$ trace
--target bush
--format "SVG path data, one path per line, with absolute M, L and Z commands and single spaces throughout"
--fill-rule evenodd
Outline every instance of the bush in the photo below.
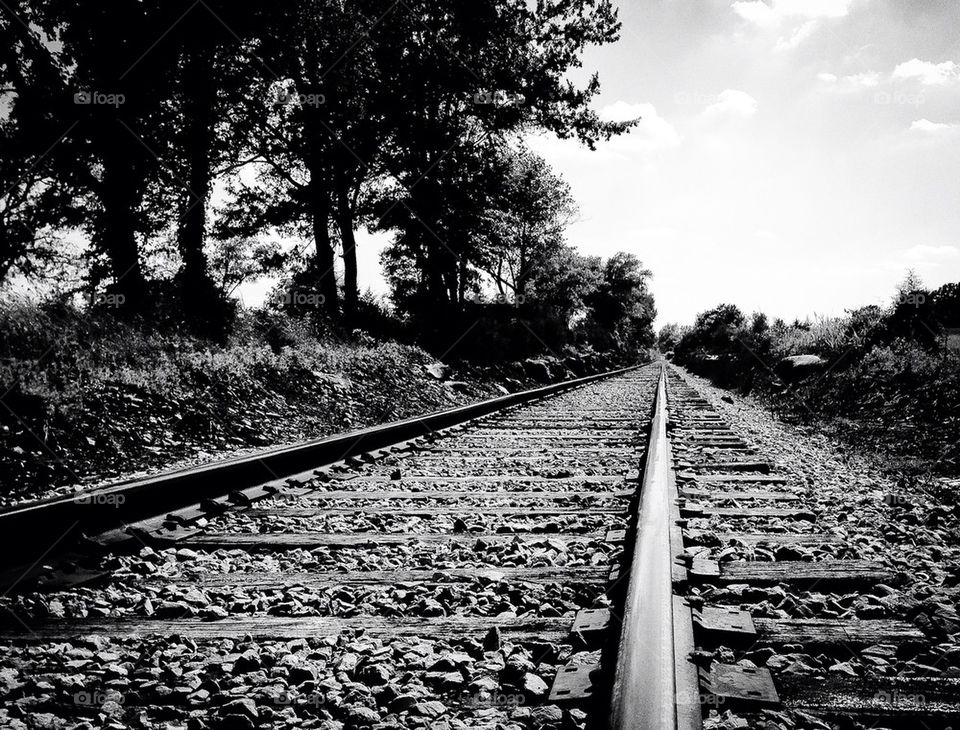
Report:
M 948 351 L 940 334 L 944 328 L 960 325 L 960 287 L 952 283 L 931 293 L 914 289 L 901 293 L 889 309 L 871 306 L 849 311 L 846 316 L 786 324 L 780 321 L 768 326 L 764 316 L 755 314 L 749 322 L 734 305 L 723 305 L 699 314 L 693 327 L 675 344 L 674 359 L 694 372 L 712 379 L 717 385 L 762 393 L 791 415 L 808 421 L 812 416 L 843 425 L 846 435 L 892 453 L 922 456 L 933 461 L 936 468 L 951 471 L 958 469 L 953 444 L 960 420 L 960 353 Z M 817 373 L 788 386 L 774 374 L 778 363 L 785 357 L 803 354 L 819 355 L 827 366 Z
M 358 334 L 345 339 L 338 334 L 318 337 L 316 323 L 275 312 L 241 311 L 229 336 L 221 344 L 176 331 L 158 332 L 120 321 L 105 312 L 86 312 L 66 304 L 33 304 L 12 298 L 0 305 L 0 385 L 3 395 L 0 411 L 0 444 L 6 457 L 0 461 L 0 483 L 17 489 L 75 483 L 93 474 L 120 474 L 148 466 L 159 466 L 192 454 L 297 440 L 408 416 L 451 405 L 448 393 L 425 374 L 424 366 L 434 359 L 420 348 Z

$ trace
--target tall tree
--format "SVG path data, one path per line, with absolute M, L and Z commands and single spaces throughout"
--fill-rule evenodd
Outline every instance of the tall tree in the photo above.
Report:
M 437 193 L 450 187 L 444 183 L 457 177 L 454 167 L 466 156 L 465 149 L 491 137 L 535 127 L 549 130 L 565 137 L 576 136 L 589 145 L 629 128 L 629 123 L 603 123 L 587 105 L 600 88 L 595 77 L 581 90 L 565 80 L 566 71 L 579 63 L 579 55 L 587 45 L 613 42 L 620 25 L 610 2 L 586 0 L 543 0 L 535 4 L 506 2 L 449 6 L 420 0 L 404 4 L 407 11 L 378 24 L 371 32 L 384 80 L 380 101 L 399 112 L 386 117 L 391 125 L 383 163 L 398 182 L 398 202 L 410 213 L 391 220 L 403 224 L 402 237 L 424 267 L 424 294 L 441 306 L 456 302 L 457 279 L 465 264 L 456 254 L 460 244 L 444 223 L 443 197 Z
M 197 8 L 190 11 L 176 29 L 181 40 L 181 54 L 177 88 L 180 104 L 179 144 L 185 183 L 179 208 L 180 212 L 176 235 L 182 263 L 179 279 L 182 303 L 185 308 L 185 316 L 203 329 L 219 329 L 222 323 L 218 321 L 219 299 L 212 279 L 207 269 L 207 259 L 204 249 L 208 200 L 211 188 L 216 118 L 219 112 L 217 74 L 225 64 L 218 63 L 224 28 L 206 9 Z
M 495 207 L 485 216 L 488 243 L 480 264 L 492 279 L 501 295 L 510 296 L 516 301 L 523 302 L 527 296 L 530 283 L 536 272 L 557 256 L 565 244 L 565 230 L 576 214 L 576 206 L 568 185 L 550 169 L 545 160 L 521 146 L 517 151 L 507 148 L 501 152 L 503 170 L 494 182 L 496 188 Z
M 176 19 L 174 4 L 156 1 L 139 3 L 107 2 L 87 7 L 51 0 L 29 3 L 15 2 L 9 10 L 18 18 L 5 26 L 8 34 L 13 36 L 16 52 L 7 55 L 7 63 L 19 67 L 11 73 L 17 93 L 10 112 L 10 120 L 33 138 L 27 148 L 45 149 L 56 178 L 51 184 L 88 196 L 90 203 L 83 225 L 96 249 L 107 257 L 113 289 L 126 312 L 145 312 L 149 299 L 140 248 L 141 239 L 159 225 L 141 205 L 149 187 L 164 170 L 161 161 L 168 149 L 163 133 L 170 121 L 167 101 L 171 97 L 172 57 L 164 39 L 157 41 L 157 29 L 171 26 Z
M 374 116 L 366 100 L 372 95 L 376 70 L 366 65 L 364 50 L 354 37 L 363 19 L 354 5 L 325 0 L 314 0 L 297 5 L 287 18 L 284 30 L 265 42 L 265 54 L 273 74 L 250 96 L 246 111 L 238 120 L 251 161 L 261 166 L 263 173 L 255 183 L 245 185 L 248 195 L 264 199 L 257 216 L 245 216 L 247 228 L 276 226 L 305 227 L 314 241 L 315 255 L 308 274 L 315 281 L 329 315 L 340 313 L 336 266 L 336 230 L 342 243 L 345 275 L 344 300 L 348 316 L 356 310 L 358 285 L 354 235 L 360 187 L 371 165 L 369 161 L 380 144 Z
M 217 171 L 233 169 L 243 151 L 235 122 L 246 114 L 250 89 L 270 84 L 271 68 L 260 56 L 264 37 L 285 31 L 289 24 L 286 8 L 266 6 L 239 6 L 226 0 L 212 0 L 203 4 L 190 6 L 171 32 L 174 52 L 178 54 L 175 89 L 176 125 L 172 130 L 178 175 L 183 183 L 176 225 L 176 238 L 181 258 L 181 267 L 178 277 L 180 297 L 187 318 L 198 330 L 212 334 L 222 331 L 227 308 L 208 268 L 206 245 L 209 201 Z
M 590 318 L 601 338 L 600 345 L 608 346 L 613 343 L 623 347 L 651 347 L 655 339 L 652 324 L 656 314 L 653 298 L 648 289 L 647 283 L 652 274 L 648 269 L 644 269 L 639 259 L 631 253 L 619 252 L 605 262 L 601 279 L 595 291 L 587 297 L 587 303 L 591 309 Z

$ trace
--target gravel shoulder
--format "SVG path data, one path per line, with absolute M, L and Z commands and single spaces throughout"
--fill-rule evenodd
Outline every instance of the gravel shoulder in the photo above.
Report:
M 854 452 L 829 438 L 777 420 L 760 402 L 713 387 L 706 380 L 677 369 L 758 452 L 790 477 L 790 481 L 806 487 L 801 506 L 818 515 L 817 529 L 839 535 L 842 547 L 791 548 L 789 559 L 812 560 L 843 558 L 879 561 L 897 574 L 891 585 L 877 585 L 865 593 L 818 590 L 785 592 L 782 587 L 756 588 L 738 584 L 706 589 L 701 596 L 708 602 L 736 606 L 763 618 L 892 619 L 910 621 L 930 639 L 929 646 L 912 652 L 896 651 L 882 644 L 846 654 L 813 652 L 800 645 L 778 653 L 768 649 L 738 655 L 725 649 L 719 659 L 726 662 L 749 661 L 769 668 L 779 677 L 839 678 L 872 676 L 903 677 L 960 677 L 960 530 L 957 480 L 917 480 L 909 482 L 890 476 L 875 455 Z M 725 560 L 771 560 L 780 556 L 744 547 L 704 546 L 703 554 Z M 812 718 L 790 713 L 765 712 L 762 728 L 831 727 Z M 747 727 L 735 715 L 713 711 L 707 728 Z M 729 530 L 730 521 L 711 519 L 708 530 Z M 801 520 L 784 523 L 784 531 L 806 531 Z

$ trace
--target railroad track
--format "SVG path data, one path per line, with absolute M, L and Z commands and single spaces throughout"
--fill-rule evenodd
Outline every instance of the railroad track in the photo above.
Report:
M 0 691 L 8 708 L 0 721 L 40 727 L 56 718 L 108 727 L 560 727 L 669 728 L 728 727 L 823 727 L 817 717 L 876 726 L 944 727 L 958 719 L 958 680 L 929 671 L 932 639 L 904 617 L 861 618 L 863 601 L 892 597 L 897 576 L 884 565 L 856 558 L 848 535 L 820 529 L 822 515 L 806 507 L 807 489 L 752 447 L 672 369 L 654 365 L 495 402 L 424 423 L 377 431 L 267 461 L 236 462 L 222 470 L 196 470 L 103 492 L 131 495 L 124 516 L 145 517 L 158 490 L 153 515 L 118 528 L 99 502 L 77 541 L 76 512 L 59 500 L 46 514 L 69 538 L 57 561 L 11 572 L 0 636 L 7 659 L 0 662 Z M 21 536 L 45 523 L 43 508 L 0 513 L 0 525 Z M 821 617 L 800 609 L 815 593 L 824 608 Z M 817 669 L 847 663 L 857 676 Z

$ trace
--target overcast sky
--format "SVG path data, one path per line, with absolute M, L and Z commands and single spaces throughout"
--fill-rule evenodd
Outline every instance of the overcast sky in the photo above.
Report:
M 907 268 L 914 268 L 929 287 L 960 280 L 960 1 L 944 0 L 634 0 L 619 3 L 623 29 L 621 42 L 586 53 L 583 72 L 599 71 L 603 89 L 596 107 L 611 118 L 644 117 L 636 130 L 591 152 L 571 141 L 541 138 L 530 142 L 571 184 L 582 218 L 568 230 L 570 241 L 587 254 L 609 255 L 620 249 L 635 252 L 654 273 L 653 288 L 660 314 L 657 322 L 690 322 L 697 312 L 725 301 L 787 319 L 836 314 L 869 303 L 887 303 Z M 360 240 L 361 285 L 384 291 L 375 242 L 364 235 Z

